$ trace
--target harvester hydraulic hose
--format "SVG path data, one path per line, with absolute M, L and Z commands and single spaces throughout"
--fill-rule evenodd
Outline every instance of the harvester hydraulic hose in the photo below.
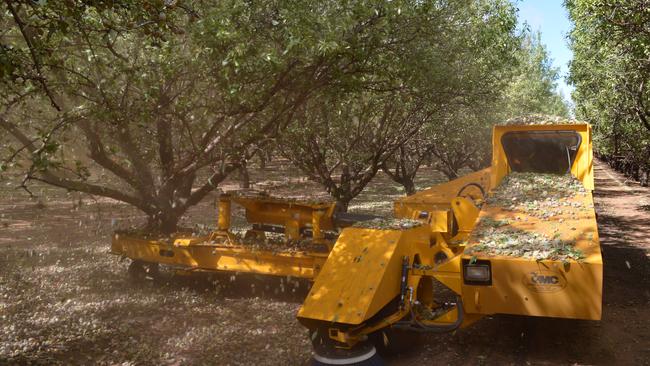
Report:
M 407 287 L 407 282 L 409 267 L 409 258 L 408 256 L 404 256 L 403 258 L 401 278 L 400 291 L 400 297 L 399 308 L 403 310 L 405 303 L 405 298 Z
M 568 167 L 567 172 L 564 174 L 570 174 L 571 170 L 571 159 L 569 151 L 569 147 L 567 146 L 565 146 L 566 153 L 567 157 Z
M 457 197 L 458 197 L 463 193 L 465 189 L 471 186 L 478 187 L 481 192 L 483 199 L 485 196 L 485 190 L 480 184 L 473 182 L 471 182 L 467 184 L 460 188 L 456 196 Z
M 395 328 L 409 330 L 418 332 L 437 333 L 448 333 L 456 330 L 460 327 L 464 320 L 463 311 L 463 306 L 461 298 L 457 296 L 457 301 L 456 305 L 458 317 L 454 323 L 446 325 L 426 325 L 419 321 L 416 317 L 412 307 L 410 311 L 411 319 L 410 321 L 405 321 L 399 322 L 394 325 Z

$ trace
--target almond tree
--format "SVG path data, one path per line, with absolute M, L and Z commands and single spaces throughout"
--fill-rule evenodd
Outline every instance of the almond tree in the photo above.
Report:
M 431 160 L 431 145 L 427 139 L 422 137 L 421 134 L 417 134 L 399 147 L 382 165 L 382 171 L 387 175 L 395 182 L 400 184 L 404 189 L 406 194 L 409 195 L 416 193 L 415 178 L 421 166 L 426 162 Z
M 383 164 L 383 171 L 394 181 L 404 187 L 406 194 L 415 193 L 414 180 L 422 164 L 431 164 L 451 179 L 457 176 L 458 170 L 468 165 L 476 166 L 480 158 L 486 151 L 484 142 L 489 142 L 484 133 L 497 119 L 495 112 L 499 110 L 507 87 L 517 67 L 517 52 L 522 38 L 515 34 L 516 10 L 510 3 L 498 1 L 460 3 L 452 12 L 436 19 L 438 30 L 419 45 L 417 57 L 409 57 L 415 60 L 419 76 L 411 86 L 430 111 L 420 123 L 420 129 Z
M 478 170 L 490 165 L 490 138 L 491 128 L 494 123 L 521 115 L 541 113 L 568 116 L 568 107 L 556 89 L 559 76 L 558 70 L 552 67 L 550 58 L 538 35 L 525 30 L 515 37 L 512 33 L 494 31 L 499 29 L 499 22 L 488 22 L 475 27 L 465 26 L 462 33 L 450 49 L 449 56 L 439 63 L 447 63 L 448 76 L 444 83 L 430 81 L 430 106 L 436 110 L 427 121 L 423 121 L 422 129 L 390 158 L 383 169 L 394 181 L 404 186 L 407 195 L 414 192 L 413 181 L 421 164 L 429 164 L 450 179 L 458 178 L 460 169 L 466 168 Z M 484 48 L 479 45 L 497 43 L 511 45 L 500 49 Z M 442 90 L 444 98 L 439 97 Z
M 371 7 L 362 2 L 330 2 L 320 3 L 281 1 L 256 3 L 234 0 L 206 3 L 198 1 L 135 1 L 124 3 L 89 3 L 85 1 L 39 2 L 26 1 L 6 1 L 3 10 L 11 16 L 2 18 L 0 65 L 1 98 L 0 127 L 11 139 L 3 148 L 2 170 L 23 175 L 22 186 L 26 188 L 34 181 L 114 199 L 137 207 L 148 215 L 148 229 L 166 232 L 174 231 L 182 214 L 217 187 L 221 181 L 264 142 L 295 119 L 295 114 L 323 88 L 354 84 L 376 84 L 373 60 L 381 57 L 392 45 L 390 25 Z
M 629 0 L 607 1 L 568 0 L 564 1 L 574 26 L 569 35 L 570 45 L 574 56 L 570 66 L 569 80 L 575 87 L 572 97 L 575 103 L 576 116 L 591 123 L 594 127 L 594 138 L 598 143 L 594 145 L 599 155 L 610 160 L 616 168 L 647 185 L 650 178 L 650 51 L 650 6 L 647 1 Z
M 514 60 L 513 56 L 518 44 L 514 31 L 516 23 L 515 8 L 508 2 L 495 0 L 476 2 L 456 2 L 433 5 L 427 2 L 407 1 L 384 4 L 377 12 L 378 18 L 391 24 L 391 46 L 375 64 L 368 64 L 379 72 L 375 83 L 345 84 L 344 93 L 331 93 L 327 99 L 305 104 L 301 124 L 289 128 L 280 144 L 286 156 L 312 179 L 322 184 L 339 203 L 340 209 L 346 209 L 350 201 L 360 193 L 381 168 L 396 181 L 405 186 L 407 193 L 414 192 L 413 179 L 423 161 L 432 153 L 432 137 L 428 133 L 450 114 L 469 103 L 479 101 L 484 104 L 498 99 L 501 95 L 492 91 L 507 82 L 502 80 Z
M 337 95 L 308 102 L 299 114 L 304 122 L 292 125 L 280 139 L 278 145 L 284 156 L 288 158 L 312 180 L 320 183 L 337 202 L 337 208 L 342 211 L 347 211 L 350 201 L 358 195 L 375 176 L 386 160 L 418 130 L 420 121 L 426 111 L 421 105 L 415 105 L 408 110 L 403 110 L 403 104 L 408 103 L 393 92 L 379 97 L 373 94 L 353 94 Z

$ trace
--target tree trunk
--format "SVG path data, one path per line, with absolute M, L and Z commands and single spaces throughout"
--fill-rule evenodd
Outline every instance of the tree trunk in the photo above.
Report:
M 335 211 L 338 212 L 347 212 L 349 207 L 349 202 L 350 204 L 351 199 L 347 198 L 337 198 L 336 200 L 336 204 Z
M 450 181 L 454 179 L 458 178 L 458 174 L 454 171 L 447 169 L 442 170 L 442 171 L 448 179 Z
M 266 168 L 267 158 L 266 160 L 266 155 L 263 150 L 259 150 L 258 155 L 257 153 L 259 160 L 259 165 L 260 169 L 264 169 Z
M 246 162 L 241 162 L 241 167 L 237 170 L 239 170 L 239 174 L 240 184 L 241 188 L 245 189 L 249 189 L 250 187 L 250 178 L 249 173 L 247 169 L 247 165 Z
M 413 179 L 409 177 L 404 177 L 401 183 L 403 186 L 406 192 L 407 196 L 410 196 L 416 193 L 416 191 L 415 184 Z
M 404 187 L 407 196 L 413 195 L 416 191 L 414 181 L 415 172 L 419 169 L 419 164 L 414 172 L 409 172 L 401 166 L 397 165 L 393 173 L 387 165 L 388 164 L 382 164 L 382 171 L 391 178 L 394 182 L 398 183 Z
M 178 231 L 178 224 L 183 213 L 178 213 L 173 210 L 160 210 L 157 214 L 148 216 L 147 223 L 145 229 L 148 232 L 162 234 L 171 234 Z

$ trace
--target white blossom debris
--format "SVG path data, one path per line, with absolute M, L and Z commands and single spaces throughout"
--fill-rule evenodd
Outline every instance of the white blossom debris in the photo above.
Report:
M 352 227 L 359 228 L 363 228 L 383 230 L 404 230 L 409 229 L 423 225 L 423 222 L 416 220 L 408 219 L 386 218 L 378 218 L 370 220 L 357 222 Z

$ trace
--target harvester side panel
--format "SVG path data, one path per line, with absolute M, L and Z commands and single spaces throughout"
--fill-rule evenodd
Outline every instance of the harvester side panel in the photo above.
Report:
M 556 261 L 539 261 L 502 257 L 490 260 L 493 273 L 491 286 L 464 285 L 462 289 L 465 311 L 471 313 L 493 314 L 497 313 L 506 314 L 600 320 L 602 309 L 602 260 L 599 255 L 581 263 L 572 262 L 566 265 Z
M 393 299 L 400 294 L 401 272 L 403 257 L 410 254 L 410 261 L 413 261 L 413 253 L 424 252 L 428 248 L 429 236 L 428 229 L 425 225 L 405 230 L 384 230 L 360 228 L 347 228 L 343 230 L 298 314 L 300 321 L 313 320 L 357 325 L 373 316 Z
M 490 260 L 492 276 L 492 283 L 488 286 L 472 285 L 464 284 L 462 290 L 466 312 L 487 314 L 500 313 L 523 315 L 600 320 L 602 308 L 602 258 L 592 197 L 589 191 L 570 202 L 579 204 L 562 206 L 562 212 L 554 216 L 553 220 L 546 220 L 531 216 L 525 212 L 501 207 L 485 205 L 478 219 L 506 220 L 513 229 L 523 232 L 538 233 L 550 237 L 554 237 L 573 244 L 575 248 L 583 253 L 584 258 L 578 261 L 541 260 L 503 256 L 477 255 L 478 259 Z M 473 259 L 471 255 L 466 254 L 462 257 L 467 261 Z M 469 247 L 476 244 L 470 239 Z

